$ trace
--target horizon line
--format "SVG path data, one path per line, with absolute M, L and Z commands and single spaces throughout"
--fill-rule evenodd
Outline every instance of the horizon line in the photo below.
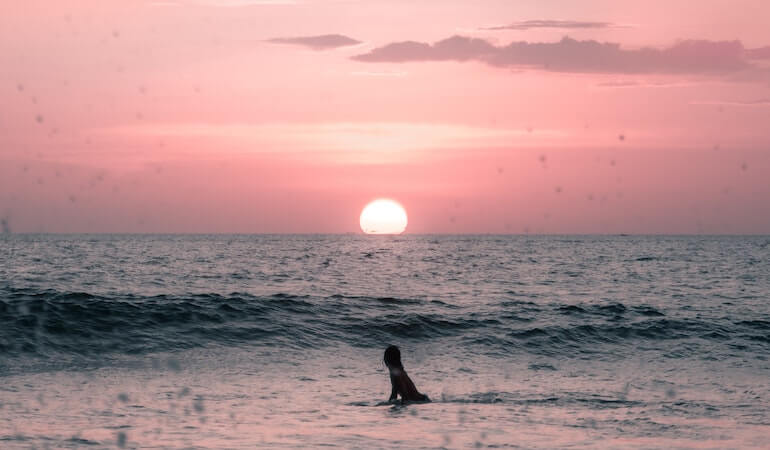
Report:
M 639 233 L 628 233 L 624 232 L 612 233 L 510 233 L 479 232 L 467 233 L 446 233 L 442 232 L 428 233 L 373 234 L 368 234 L 361 232 L 294 232 L 290 233 L 276 232 L 22 232 L 0 233 L 1 237 L 6 237 L 15 235 L 20 236 L 45 235 L 96 235 L 159 236 L 356 236 L 380 238 L 385 237 L 420 236 L 604 236 L 627 237 L 664 236 L 678 236 L 685 237 L 698 236 L 702 237 L 715 236 L 723 237 L 762 236 L 770 236 L 770 231 L 754 233 L 674 233 L 663 232 Z

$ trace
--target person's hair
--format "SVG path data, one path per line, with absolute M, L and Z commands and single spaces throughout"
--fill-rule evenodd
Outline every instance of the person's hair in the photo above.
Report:
M 390 345 L 384 352 L 384 361 L 387 366 L 397 367 L 395 368 L 403 369 L 403 366 L 401 362 L 401 358 L 400 351 L 398 347 L 394 345 Z

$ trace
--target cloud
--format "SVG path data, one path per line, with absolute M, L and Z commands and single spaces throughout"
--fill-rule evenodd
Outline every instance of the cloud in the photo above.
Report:
M 102 138 L 116 137 L 120 138 L 185 139 L 201 142 L 207 139 L 226 140 L 230 148 L 240 142 L 247 152 L 274 153 L 284 158 L 296 157 L 305 160 L 311 153 L 315 157 L 329 157 L 331 161 L 366 161 L 405 160 L 420 156 L 414 151 L 436 149 L 449 150 L 453 149 L 509 147 L 513 145 L 541 146 L 564 141 L 569 137 L 571 143 L 576 140 L 563 130 L 553 129 L 543 129 L 533 133 L 520 129 L 488 127 L 446 123 L 380 122 L 327 122 L 323 123 L 174 123 L 134 124 L 89 130 L 93 135 Z
M 627 28 L 630 26 L 624 25 L 620 25 L 608 22 L 592 21 L 558 20 L 527 20 L 525 21 L 519 21 L 506 25 L 502 25 L 483 27 L 479 28 L 480 30 L 489 31 L 514 30 L 547 29 L 595 29 L 618 28 Z
M 664 48 L 654 48 L 624 49 L 617 43 L 600 42 L 593 40 L 577 40 L 567 37 L 555 42 L 537 42 L 517 41 L 504 46 L 496 46 L 483 39 L 460 36 L 454 36 L 432 44 L 410 41 L 392 43 L 372 50 L 368 53 L 354 56 L 353 59 L 364 62 L 389 62 L 394 63 L 424 61 L 479 61 L 493 66 L 509 68 L 527 68 L 559 72 L 602 73 L 665 73 L 720 74 L 733 73 L 753 68 L 746 51 L 740 41 L 683 40 Z
M 452 60 L 456 61 L 483 60 L 493 56 L 499 49 L 483 39 L 458 36 L 453 37 L 440 41 L 432 45 L 413 41 L 400 42 L 389 44 L 383 47 L 373 49 L 369 53 L 355 56 L 352 59 L 368 62 L 398 62 L 421 61 L 443 61 Z
M 753 49 L 747 49 L 747 57 L 750 59 L 770 59 L 770 46 L 764 46 L 764 47 Z
M 635 81 L 611 81 L 607 82 L 602 82 L 597 84 L 598 87 L 619 88 L 631 87 L 635 87 L 642 86 L 642 83 Z
M 328 34 L 326 35 L 278 38 L 269 39 L 268 42 L 279 44 L 285 44 L 305 46 L 314 50 L 324 50 L 360 44 L 362 42 L 352 38 L 338 34 Z
M 618 80 L 616 81 L 610 81 L 597 83 L 595 87 L 602 88 L 658 88 L 679 87 L 692 86 L 698 83 L 688 82 L 654 81 Z

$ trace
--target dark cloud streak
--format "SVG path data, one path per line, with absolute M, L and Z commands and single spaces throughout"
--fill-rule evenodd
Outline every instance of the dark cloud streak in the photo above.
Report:
M 747 51 L 739 41 L 684 40 L 664 48 L 625 49 L 616 43 L 600 42 L 593 40 L 577 40 L 566 37 L 557 42 L 535 42 L 519 41 L 503 46 L 496 46 L 483 39 L 460 36 L 453 37 L 431 44 L 409 41 L 392 43 L 372 50 L 368 53 L 354 56 L 355 60 L 366 62 L 388 62 L 395 63 L 425 61 L 477 61 L 498 67 L 529 68 L 557 72 L 592 73 L 665 73 L 720 74 L 732 73 L 752 68 Z
M 311 36 L 289 37 L 277 38 L 269 39 L 267 42 L 278 44 L 286 44 L 304 46 L 316 50 L 324 50 L 355 45 L 361 43 L 361 41 L 339 34 L 328 34 L 326 35 Z
M 626 26 L 616 24 L 608 22 L 590 21 L 560 20 L 528 20 L 524 21 L 519 21 L 506 25 L 483 27 L 479 30 L 490 31 L 515 30 L 546 29 L 596 29 L 619 28 L 625 28 Z

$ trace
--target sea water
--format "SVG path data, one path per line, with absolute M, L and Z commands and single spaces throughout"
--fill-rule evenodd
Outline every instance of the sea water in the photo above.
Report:
M 770 444 L 770 236 L 608 236 L 112 235 L 0 235 L 0 448 L 283 448 L 336 446 L 352 448 L 661 447 L 760 448 Z M 381 356 L 389 344 L 399 345 L 405 368 L 417 387 L 434 401 L 426 404 L 384 404 L 391 387 Z

